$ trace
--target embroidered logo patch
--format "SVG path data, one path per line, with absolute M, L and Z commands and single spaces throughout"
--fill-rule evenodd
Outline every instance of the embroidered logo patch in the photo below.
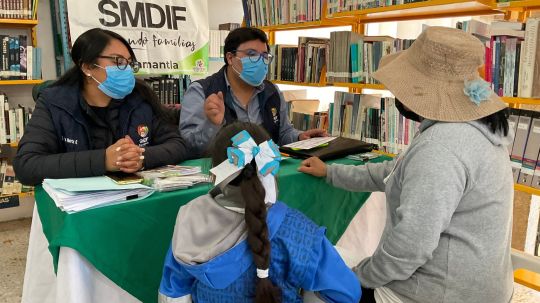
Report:
M 273 107 L 272 106 L 271 111 L 273 118 L 274 123 L 277 124 L 279 123 L 279 119 L 277 114 L 278 114 L 277 108 Z
M 137 127 L 137 131 L 139 135 L 139 136 L 143 138 L 147 136 L 149 132 L 149 130 L 148 126 L 142 124 Z

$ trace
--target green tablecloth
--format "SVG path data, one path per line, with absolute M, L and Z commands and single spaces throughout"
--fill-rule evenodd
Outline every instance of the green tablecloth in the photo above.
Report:
M 43 225 L 43 231 L 49 243 L 49 249 L 53 257 L 55 271 L 57 266 L 59 251 L 61 246 L 73 248 L 83 256 L 98 270 L 119 286 L 143 302 L 156 302 L 164 258 L 170 244 L 177 213 L 180 207 L 195 198 L 210 191 L 211 185 L 200 185 L 190 189 L 164 193 L 156 193 L 143 200 L 94 209 L 72 214 L 67 214 L 56 207 L 54 202 L 40 186 L 36 187 L 35 196 L 39 214 Z M 295 159 L 287 159 L 282 161 L 279 177 L 279 199 L 288 205 L 301 211 L 318 224 L 327 227 L 327 236 L 333 243 L 337 242 L 359 209 L 369 197 L 369 193 L 351 193 L 331 187 L 324 180 L 297 172 L 300 161 Z M 193 160 L 182 164 L 209 166 L 205 160 Z M 341 159 L 333 162 L 351 164 L 360 163 L 351 160 Z M 389 158 L 380 157 L 373 162 L 380 162 Z

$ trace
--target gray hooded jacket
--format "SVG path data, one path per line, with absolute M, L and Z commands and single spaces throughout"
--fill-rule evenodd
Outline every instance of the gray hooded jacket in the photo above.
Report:
M 513 181 L 508 154 L 506 147 L 512 138 L 499 133 L 494 134 L 484 125 L 477 122 L 461 123 L 447 123 L 424 120 L 420 126 L 420 132 L 407 150 L 394 161 L 358 166 L 330 165 L 327 171 L 327 183 L 352 191 L 384 191 L 386 195 L 387 211 L 387 222 L 380 242 L 373 256 L 363 260 L 355 270 L 363 286 L 369 288 L 388 287 L 404 302 L 427 302 L 432 303 L 467 302 L 506 303 L 510 301 L 513 289 L 513 281 L 510 250 L 512 218 Z

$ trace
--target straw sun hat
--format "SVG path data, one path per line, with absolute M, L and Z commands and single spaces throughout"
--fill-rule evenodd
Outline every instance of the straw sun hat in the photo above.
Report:
M 491 89 L 488 83 L 481 79 L 477 70 L 484 62 L 484 46 L 477 38 L 460 30 L 442 27 L 428 27 L 408 49 L 382 58 L 378 69 L 372 76 L 388 88 L 407 108 L 421 116 L 431 120 L 453 122 L 463 122 L 475 120 L 485 117 L 508 107 Z

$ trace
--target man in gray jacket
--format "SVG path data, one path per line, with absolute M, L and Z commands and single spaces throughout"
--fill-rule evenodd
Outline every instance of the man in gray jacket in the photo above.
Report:
M 333 165 L 327 166 L 317 158 L 310 158 L 303 162 L 299 170 L 316 176 L 325 176 L 329 184 L 352 191 L 385 191 L 387 206 L 387 221 L 381 240 L 374 254 L 360 262 L 355 270 L 363 286 L 375 290 L 371 298 L 378 302 L 475 302 L 506 303 L 511 301 L 513 282 L 510 249 L 512 217 L 513 181 L 506 145 L 513 139 L 508 135 L 507 106 L 491 90 L 489 85 L 479 77 L 477 70 L 483 64 L 484 48 L 479 40 L 459 30 L 439 27 L 431 27 L 424 31 L 409 49 L 383 58 L 381 66 L 374 76 L 396 96 L 396 106 L 404 116 L 421 121 L 419 132 L 410 145 L 395 161 L 359 166 Z M 361 302 L 370 302 L 366 291 Z

